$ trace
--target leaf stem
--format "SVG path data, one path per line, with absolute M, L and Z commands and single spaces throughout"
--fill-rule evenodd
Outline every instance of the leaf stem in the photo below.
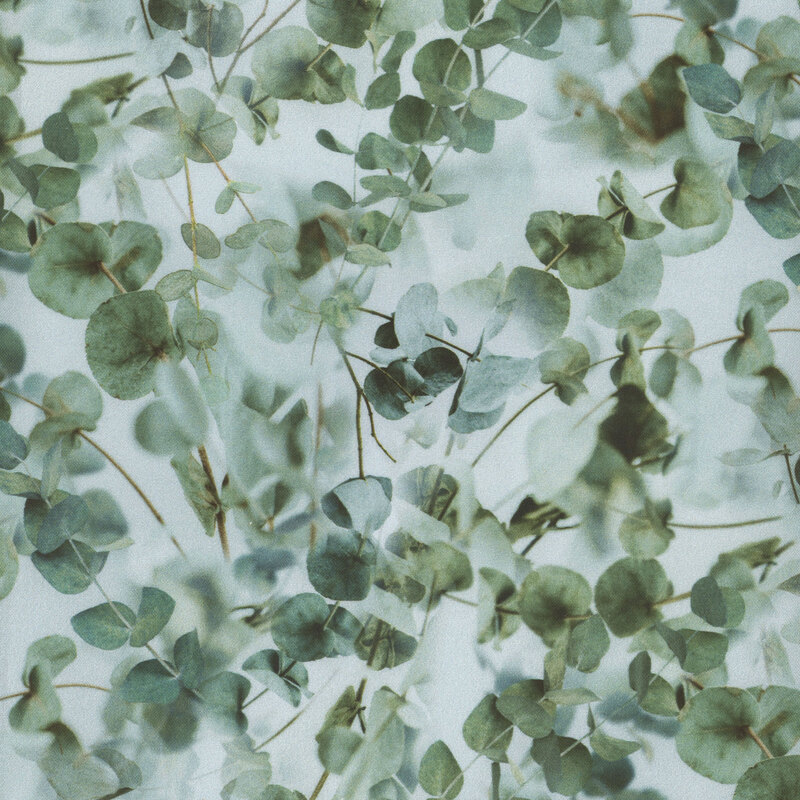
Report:
M 522 406 L 502 425 L 471 463 L 473 468 L 502 435 L 514 421 L 536 402 L 555 388 L 557 384 L 550 384 L 547 388 L 540 392 Z
M 101 271 L 121 294 L 126 294 L 127 291 L 117 278 L 113 274 L 105 264 L 104 262 L 100 261 L 98 263 L 100 271 Z
M 222 552 L 226 561 L 230 561 L 230 552 L 226 526 L 225 511 L 220 497 L 207 451 L 204 445 L 198 446 L 198 453 L 204 471 L 207 477 L 213 498 L 217 506 L 216 520 Z
M 75 682 L 75 683 L 52 684 L 54 689 L 77 688 L 83 688 L 92 689 L 105 692 L 110 693 L 112 690 L 102 686 L 88 683 Z M 3 696 L 0 696 L 0 702 L 6 701 L 12 699 L 25 696 L 29 694 L 29 690 L 17 692 Z
M 475 354 L 459 346 L 454 343 L 429 333 L 425 333 L 426 337 L 445 345 L 452 349 L 462 353 L 470 358 L 474 358 Z M 393 316 L 368 308 L 359 306 L 356 310 L 390 321 L 393 321 Z
M 21 58 L 17 59 L 18 63 L 33 65 L 48 66 L 63 66 L 87 64 L 97 63 L 127 58 L 137 54 L 133 51 L 125 52 L 95 57 L 79 59 L 48 60 Z
M 668 527 L 687 529 L 705 530 L 722 529 L 730 529 L 751 526 L 776 521 L 782 520 L 783 516 L 771 516 L 762 518 L 738 522 L 724 523 L 698 524 L 681 523 L 669 521 Z
M 790 483 L 796 504 L 800 504 L 800 496 L 798 493 L 798 489 L 792 469 L 788 450 L 784 450 L 782 454 L 784 458 L 789 478 Z
M 472 466 L 474 467 L 487 451 L 517 418 L 543 395 L 555 388 L 555 384 L 551 384 L 548 388 L 538 394 L 528 401 L 510 417 L 508 421 L 496 432 L 490 441 L 473 461 Z M 686 350 L 668 345 L 652 345 L 637 349 L 639 353 L 651 351 L 674 350 L 680 350 L 687 355 L 718 345 L 740 340 L 745 337 L 743 333 L 735 336 L 724 337 Z M 622 354 L 616 354 L 590 363 L 586 369 L 590 369 L 603 364 L 618 360 Z M 767 333 L 800 333 L 800 328 L 788 327 L 767 328 Z M 755 520 L 746 524 L 757 524 L 764 521 L 772 521 L 781 517 L 776 517 L 763 520 Z M 659 192 L 671 187 L 662 187 Z M 378 313 L 359 308 L 370 313 Z M 738 525 L 732 525 L 729 527 L 738 527 Z M 688 527 L 675 525 L 675 527 Z M 714 525 L 709 527 L 722 527 Z
M 763 741 L 752 727 L 753 726 L 747 726 L 747 733 L 750 737 L 758 746 L 765 755 L 767 759 L 773 759 L 774 757 Z
M 547 264 L 544 268 L 545 272 L 551 270 L 564 254 L 566 254 L 570 248 L 570 244 L 566 243 L 562 248 Z
M 367 410 L 370 425 L 371 435 L 381 450 L 394 464 L 397 460 L 392 456 L 382 443 L 377 435 L 372 405 L 356 375 L 349 361 L 348 352 L 340 349 L 340 353 L 356 390 L 356 427 L 358 447 L 359 475 L 364 479 L 363 462 L 363 441 L 361 431 L 361 412 L 360 408 L 362 399 Z
M 652 607 L 654 608 L 682 601 L 691 597 L 691 591 L 687 591 L 652 603 Z
M 6 144 L 10 144 L 40 135 L 42 131 L 41 127 L 33 130 L 27 131 L 4 140 Z
M 392 382 L 408 397 L 410 401 L 414 402 L 416 398 L 398 381 L 386 370 L 370 360 L 357 354 L 353 353 L 349 351 L 345 351 L 347 356 L 351 357 L 364 363 L 383 374 L 386 378 Z
M 239 53 L 241 55 L 249 49 L 268 33 L 302 1 L 300 0 L 292 0 L 289 6 L 282 12 L 260 33 L 244 46 L 240 48 Z
M 152 40 L 155 38 L 148 16 L 145 6 L 144 0 L 139 0 L 139 3 L 144 21 L 149 38 Z
M 333 42 L 329 42 L 314 58 L 306 67 L 306 72 L 311 71 L 314 66 L 330 51 L 333 46 Z

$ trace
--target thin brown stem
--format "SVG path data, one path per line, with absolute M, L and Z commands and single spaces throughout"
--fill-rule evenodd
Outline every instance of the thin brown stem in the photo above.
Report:
M 247 51 L 269 32 L 274 29 L 276 25 L 296 7 L 302 0 L 292 0 L 289 6 L 274 19 L 265 29 L 239 50 L 239 55 L 240 55 Z
M 448 592 L 443 592 L 442 596 L 448 599 L 470 607 L 477 608 L 479 604 L 459 597 Z M 504 606 L 497 604 L 495 606 L 495 612 L 505 614 L 518 616 L 520 614 L 519 610 L 507 608 Z
M 75 682 L 75 683 L 52 684 L 54 689 L 76 688 L 86 688 L 110 693 L 112 690 L 102 686 L 88 683 Z M 0 702 L 16 698 L 23 697 L 29 694 L 29 690 L 25 690 L 9 694 L 4 696 L 0 696 Z
M 138 484 L 113 456 L 112 456 L 92 438 L 87 435 L 84 431 L 80 430 L 77 434 L 102 455 L 120 474 L 129 484 L 140 497 L 146 505 L 152 514 L 161 525 L 165 524 L 164 519 Z M 173 540 L 176 545 L 180 549 L 179 545 Z
M 416 397 L 412 394 L 386 370 L 370 360 L 357 354 L 353 353 L 349 351 L 345 351 L 347 356 L 360 361 L 383 374 L 387 379 L 393 383 L 414 403 Z
M 214 84 L 215 89 L 219 92 L 219 83 L 214 64 L 212 52 L 212 46 L 211 25 L 213 18 L 213 7 L 209 6 L 208 9 L 208 15 L 206 36 L 208 61 L 210 70 Z
M 725 337 L 687 349 L 679 348 L 668 345 L 651 345 L 637 349 L 639 353 L 651 351 L 680 350 L 687 355 L 718 345 L 741 340 L 744 335 L 740 334 L 733 336 Z M 486 452 L 519 416 L 541 397 L 556 387 L 553 383 L 546 389 L 538 394 L 528 401 L 497 431 L 489 442 L 473 461 L 472 466 L 474 467 Z M 600 365 L 618 360 L 622 354 L 617 354 L 590 363 L 585 369 L 591 369 Z M 800 333 L 800 328 L 788 327 L 767 328 L 767 333 Z M 782 518 L 780 517 L 772 517 L 761 520 L 754 520 L 740 525 L 757 524 Z M 366 309 L 358 309 L 381 316 L 378 312 L 373 312 Z M 706 527 L 714 528 L 727 526 L 711 525 Z M 693 526 L 681 526 L 671 523 L 675 527 L 695 527 Z M 739 523 L 728 526 L 731 527 L 740 527 Z M 663 191 L 669 187 L 662 187 L 659 191 Z
M 774 758 L 774 756 L 763 741 L 752 727 L 753 726 L 748 726 L 746 730 L 748 735 L 758 746 L 766 757 L 768 759 Z
M 210 461 L 205 446 L 202 445 L 198 447 L 198 453 L 204 471 L 207 477 L 212 496 L 217 507 L 216 522 L 223 554 L 226 561 L 230 561 L 230 552 L 226 526 L 225 512 L 217 487 Z
M 554 255 L 544 268 L 545 271 L 548 271 L 554 267 L 561 258 L 561 257 L 567 253 L 570 248 L 569 242 L 562 247 L 562 248 L 559 252 Z
M 659 18 L 668 19 L 682 23 L 686 21 L 680 16 L 663 13 L 649 12 L 647 13 L 643 12 L 641 13 L 636 13 L 628 15 L 631 18 Z
M 329 42 L 318 54 L 306 67 L 306 71 L 310 71 L 331 49 L 334 44 Z
M 659 607 L 670 604 L 682 601 L 691 597 L 691 591 L 687 591 L 652 603 L 652 607 Z
M 471 463 L 473 468 L 502 435 L 514 421 L 536 402 L 557 387 L 552 384 L 528 401 L 509 418 L 498 430 Z
M 128 292 L 124 287 L 103 262 L 99 261 L 98 263 L 100 270 L 121 294 L 125 294 Z
M 155 38 L 154 35 L 145 6 L 144 0 L 139 0 L 140 7 L 144 21 L 149 38 L 152 40 Z
M 750 526 L 782 520 L 783 516 L 772 516 L 762 518 L 738 522 L 726 523 L 700 524 L 679 523 L 670 521 L 667 526 L 675 528 L 703 530 L 724 529 L 730 529 Z
M 800 505 L 800 496 L 798 493 L 798 489 L 793 472 L 788 451 L 784 450 L 783 455 L 791 487 L 796 503 Z
M 754 55 L 761 61 L 767 58 L 766 54 L 748 45 L 740 40 L 730 36 L 708 25 L 703 31 L 733 43 Z M 678 22 L 683 24 L 686 20 L 680 16 L 663 13 L 651 12 L 641 12 L 628 15 L 631 18 L 660 18 Z M 800 85 L 800 80 L 796 75 L 792 74 L 788 77 L 795 83 Z
M 11 144 L 20 141 L 38 136 L 42 133 L 42 128 L 38 128 L 33 130 L 27 131 L 17 135 L 4 140 L 6 144 Z
M 97 63 L 126 58 L 136 55 L 134 51 L 119 53 L 96 57 L 79 59 L 47 60 L 20 58 L 18 62 L 24 64 L 44 66 L 63 66 L 87 64 Z
M 426 333 L 426 337 L 439 342 L 471 358 L 474 358 L 474 353 L 467 350 L 449 341 L 432 334 Z M 364 307 L 357 307 L 357 310 L 389 321 L 393 320 L 393 316 Z
M 356 391 L 356 426 L 358 453 L 359 474 L 362 480 L 365 476 L 363 466 L 363 441 L 361 429 L 361 402 L 363 401 L 367 410 L 370 426 L 371 435 L 381 450 L 394 464 L 397 460 L 392 456 L 379 439 L 375 426 L 374 415 L 371 403 L 358 379 L 348 358 L 350 354 L 346 351 L 339 349 L 349 375 Z

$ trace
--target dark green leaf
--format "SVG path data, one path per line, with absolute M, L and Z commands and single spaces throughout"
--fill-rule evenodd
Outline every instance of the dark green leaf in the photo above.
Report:
M 156 659 L 151 659 L 137 664 L 128 672 L 120 688 L 120 695 L 126 702 L 135 703 L 168 704 L 174 702 L 180 693 L 180 685 L 177 679 Z
M 130 608 L 120 602 L 115 602 L 113 610 L 109 603 L 104 603 L 76 614 L 71 619 L 71 624 L 76 633 L 90 645 L 105 650 L 112 650 L 120 648 L 127 643 L 130 631 L 130 626 L 135 622 L 135 614 Z M 127 626 L 123 620 L 127 621 Z
M 708 63 L 695 66 L 690 66 L 683 70 L 683 77 L 690 95 L 697 104 L 713 112 L 726 114 L 738 105 L 741 99 L 741 88 L 738 82 L 729 75 L 725 69 L 717 64 Z
M 661 615 L 656 604 L 670 596 L 672 592 L 672 587 L 662 566 L 653 559 L 641 560 L 630 558 L 624 558 L 611 565 L 599 578 L 595 590 L 595 601 L 598 611 L 614 634 L 621 637 L 629 636 L 659 620 Z
M 175 606 L 175 602 L 170 595 L 159 589 L 152 587 L 143 587 L 142 595 L 136 615 L 136 620 L 130 635 L 130 644 L 134 647 L 144 646 L 161 631 L 170 619 Z
M 163 360 L 180 359 L 181 353 L 175 341 L 165 303 L 156 292 L 144 290 L 114 297 L 102 304 L 91 316 L 86 333 L 86 355 L 95 378 L 110 395 L 123 399 L 133 399 L 144 396 L 153 389 L 157 363 Z

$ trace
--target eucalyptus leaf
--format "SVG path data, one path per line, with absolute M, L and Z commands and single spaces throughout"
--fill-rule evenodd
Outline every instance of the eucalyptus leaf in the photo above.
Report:
M 134 399 L 145 395 L 153 389 L 158 360 L 180 359 L 181 353 L 175 341 L 165 302 L 154 290 L 144 290 L 111 298 L 97 308 L 91 316 L 86 332 L 86 352 L 89 365 L 96 380 L 110 394 L 121 399 Z

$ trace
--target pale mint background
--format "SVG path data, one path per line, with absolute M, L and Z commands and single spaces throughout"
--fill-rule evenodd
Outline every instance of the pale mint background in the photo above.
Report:
M 603 47 L 577 51 L 569 42 L 590 41 L 591 24 L 573 24 L 556 46 L 569 54 L 551 63 L 509 58 L 490 87 L 527 101 L 528 113 L 499 125 L 496 146 L 489 156 L 449 153 L 440 174 L 450 191 L 472 191 L 470 202 L 449 212 L 417 216 L 393 262 L 391 275 L 382 274 L 369 305 L 388 309 L 412 283 L 430 279 L 441 291 L 466 278 L 484 276 L 500 261 L 508 268 L 536 263 L 523 235 L 529 213 L 550 208 L 581 213 L 596 212 L 597 176 L 609 176 L 618 165 L 602 162 L 591 148 L 549 140 L 547 133 L 559 110 L 551 88 L 555 71 L 567 66 L 587 72 L 606 67 Z M 27 57 L 68 58 L 131 49 L 142 51 L 142 58 L 63 70 L 32 66 L 15 98 L 29 127 L 37 127 L 76 85 L 130 68 L 137 75 L 168 56 L 176 41 L 166 36 L 155 51 L 147 41 L 136 0 L 39 3 L 7 22 L 24 35 Z M 675 500 L 677 519 L 695 521 L 746 518 L 794 511 L 786 493 L 772 501 L 768 488 L 786 476 L 779 458 L 766 462 L 755 487 L 745 478 L 732 504 L 718 505 L 733 489 L 733 474 L 716 459 L 722 452 L 764 441 L 753 415 L 728 397 L 719 348 L 695 356 L 707 379 L 701 400 L 688 409 L 687 439 L 695 466 L 672 477 L 663 492 Z M 225 167 L 232 178 L 259 182 L 267 189 L 254 204 L 258 210 L 293 223 L 295 196 L 309 197 L 312 184 L 322 179 L 352 184 L 352 162 L 318 147 L 313 134 L 323 126 L 351 145 L 367 130 L 386 131 L 388 112 L 362 112 L 351 104 L 330 107 L 281 103 L 280 138 L 257 148 L 240 134 Z M 444 738 L 463 766 L 473 758 L 459 734 L 462 722 L 483 693 L 491 689 L 496 667 L 539 672 L 543 652 L 534 636 L 523 631 L 504 645 L 502 653 L 474 646 L 474 611 L 451 603 L 440 607 L 428 632 L 430 682 L 420 690 L 420 707 L 428 716 L 420 742 Z M 765 277 L 785 280 L 779 264 L 797 250 L 797 243 L 771 240 L 738 201 L 730 235 L 711 250 L 686 258 L 666 258 L 663 288 L 654 308 L 677 308 L 691 319 L 699 342 L 731 334 L 739 292 L 751 281 Z M 26 646 L 41 635 L 70 631 L 69 616 L 101 600 L 92 589 L 74 598 L 56 594 L 23 557 L 18 584 L 0 606 L 0 694 L 17 690 Z M 318 378 L 325 382 L 327 399 L 352 387 L 331 372 L 333 349 L 321 343 L 314 368 L 308 366 L 309 337 L 290 347 L 269 343 L 259 329 L 262 297 L 242 283 L 232 295 L 205 298 L 203 303 L 236 321 L 229 327 L 245 360 L 266 374 L 297 377 L 299 393 L 311 397 Z M 165 462 L 142 453 L 133 443 L 132 420 L 144 401 L 124 404 L 105 396 L 105 412 L 96 436 L 137 476 L 197 563 L 213 563 L 223 572 L 216 542 L 203 537 Z M 83 351 L 83 323 L 57 315 L 31 297 L 24 277 L 4 272 L 9 294 L 0 303 L 3 320 L 24 332 L 28 350 L 27 369 L 53 376 L 71 368 L 88 372 Z M 322 716 L 343 687 L 361 675 L 362 664 L 343 659 L 332 665 L 310 665 L 311 683 L 320 692 L 309 713 L 271 748 L 275 780 L 310 793 L 321 771 L 312 741 Z M 106 587 L 150 583 L 154 567 L 174 563 L 172 548 L 127 484 L 111 469 L 77 482 L 78 489 L 102 484 L 118 498 L 130 520 L 135 547 L 112 555 L 100 579 Z M 196 763 L 187 754 L 154 762 L 130 800 L 210 800 L 219 796 L 222 751 L 213 732 L 206 731 L 196 749 Z M 682 591 L 707 571 L 719 550 L 766 535 L 797 536 L 797 513 L 788 523 L 742 531 L 682 532 L 661 560 Z M 677 757 L 672 743 L 650 736 L 653 751 L 642 750 L 633 757 L 638 773 L 633 786 L 658 788 L 671 800 L 730 800 L 734 789 L 699 778 Z M 481 464 L 475 476 L 481 501 L 507 519 L 525 487 L 524 433 L 545 406 L 535 410 Z M 190 266 L 190 255 L 177 233 L 185 211 L 185 189 L 181 173 L 168 181 L 182 208 L 178 212 L 161 183 L 142 181 L 149 221 L 161 229 L 167 251 L 161 273 Z M 32 763 L 14 753 L 5 704 L 0 715 L 0 798 L 49 800 L 54 796 Z M 758 631 L 781 627 L 797 600 L 788 595 L 754 622 L 754 636 L 729 655 L 731 683 L 745 686 L 766 681 Z M 642 75 L 669 49 L 677 27 L 665 20 L 635 20 L 637 44 L 630 61 Z M 103 695 L 67 689 L 61 693 L 65 719 L 91 745 Z M 124 651 L 106 654 L 78 641 L 79 658 L 61 677 L 105 684 Z M 575 547 L 579 539 L 566 537 L 542 547 L 538 563 L 561 563 L 596 578 L 604 563 Z M 383 428 L 386 442 L 407 468 L 434 461 L 440 448 L 425 452 L 402 436 L 414 420 Z M 192 165 L 199 217 L 214 220 L 213 202 L 224 185 L 212 166 Z M 584 324 L 580 295 L 575 291 L 569 334 L 596 344 L 596 353 L 613 353 L 613 334 L 592 322 Z M 96 222 L 119 215 L 103 175 L 83 194 L 83 219 Z M 740 0 L 740 15 L 768 19 L 780 13 L 799 14 L 794 0 Z M 252 709 L 276 709 L 251 725 L 250 734 L 259 742 L 294 714 L 290 706 L 267 701 Z M 626 173 L 643 192 L 670 182 L 670 163 Z M 779 362 L 800 385 L 797 337 L 775 338 Z M 487 798 L 489 771 L 485 759 L 469 772 L 462 798 Z M 611 100 L 634 84 L 630 69 L 624 63 L 602 75 Z M 699 134 L 697 144 L 710 160 L 730 157 L 734 146 Z M 99 39 L 92 24 L 94 16 L 117 21 L 119 39 Z M 800 299 L 793 290 L 790 305 L 779 316 L 780 325 L 800 325 Z M 753 61 L 749 54 L 731 49 L 726 66 L 737 76 Z M 470 449 L 451 456 L 453 470 L 467 463 L 488 436 L 476 435 Z M 605 682 L 606 667 L 585 682 L 602 695 L 623 687 Z M 370 686 L 401 685 L 406 667 L 372 678 Z M 630 657 L 619 645 L 607 659 L 621 676 Z M 391 475 L 378 450 L 368 449 L 368 469 Z M 634 11 L 664 11 L 662 3 L 636 1 Z M 534 781 L 518 794 L 530 798 L 545 796 Z M 247 19 L 260 9 L 260 0 L 240 3 Z M 365 70 L 358 86 L 363 93 L 370 70 L 367 58 L 354 61 Z M 208 448 L 215 463 L 221 463 L 220 445 L 212 439 Z M 431 426 L 442 423 L 441 412 L 422 413 Z M 786 644 L 799 677 L 798 646 Z M 239 267 L 250 278 L 259 279 L 257 264 Z M 38 417 L 24 409 L 14 412 L 31 424 Z M 583 712 L 577 713 L 574 731 L 585 732 Z M 300 8 L 285 20 L 305 24 Z M 134 95 L 161 89 L 155 80 Z M 183 632 L 177 613 L 169 630 Z M 523 758 L 521 742 L 510 753 Z M 234 551 L 243 544 L 233 532 Z M 274 0 L 271 17 L 283 6 Z M 332 796 L 333 780 L 322 797 Z M 270 645 L 263 639 L 252 650 Z

